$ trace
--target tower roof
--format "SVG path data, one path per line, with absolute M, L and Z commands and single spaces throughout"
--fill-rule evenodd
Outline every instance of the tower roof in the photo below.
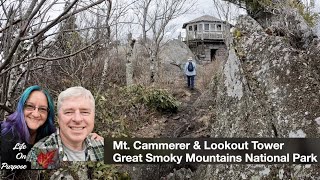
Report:
M 204 22 L 223 22 L 223 21 L 219 19 L 209 15 L 205 15 L 200 17 L 199 17 L 188 22 L 184 23 L 182 28 L 186 28 L 187 25 L 191 23 Z

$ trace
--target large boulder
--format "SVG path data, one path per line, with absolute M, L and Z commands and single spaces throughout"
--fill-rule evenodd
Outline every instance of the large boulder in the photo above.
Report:
M 314 39 L 304 48 L 298 48 L 291 45 L 286 36 L 278 36 L 274 34 L 268 34 L 255 20 L 248 16 L 241 16 L 236 27 L 237 34 L 229 51 L 229 55 L 221 70 L 221 74 L 215 84 L 216 101 L 214 105 L 216 110 L 216 118 L 211 121 L 212 125 L 211 136 L 216 138 L 221 137 L 251 137 L 255 138 L 268 137 L 289 138 L 293 137 L 310 138 L 320 138 L 320 106 L 320 45 L 319 40 Z M 270 165 L 262 164 L 260 165 L 215 165 L 203 166 L 198 169 L 197 174 L 194 179 L 303 179 L 320 179 L 320 169 L 319 165 Z
M 164 73 L 162 73 L 162 78 L 160 78 L 164 81 L 167 81 L 171 83 L 175 83 L 184 75 L 183 71 L 184 65 L 188 58 L 190 57 L 194 57 L 193 53 L 192 52 L 185 43 L 180 40 L 176 39 L 173 39 L 169 41 L 165 43 L 165 44 L 162 48 L 159 55 L 161 63 L 161 67 L 160 71 Z
M 185 60 L 186 62 L 189 57 L 194 57 L 193 53 L 192 52 L 186 44 L 180 40 L 176 39 L 169 40 L 171 41 L 166 42 L 162 49 L 160 53 L 160 58 L 164 64 L 175 64 L 179 65 L 184 64 Z

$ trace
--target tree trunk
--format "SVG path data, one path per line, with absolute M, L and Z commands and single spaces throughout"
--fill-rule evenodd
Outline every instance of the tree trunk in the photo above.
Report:
M 130 32 L 128 35 L 128 43 L 127 47 L 128 51 L 127 54 L 126 71 L 126 85 L 129 86 L 133 84 L 133 71 L 132 62 L 134 58 L 132 57 L 134 57 L 133 52 L 135 41 L 136 40 L 132 39 L 132 35 Z
M 155 53 L 153 49 L 151 49 L 150 52 L 150 83 L 154 83 L 155 82 L 156 68 L 156 57 Z

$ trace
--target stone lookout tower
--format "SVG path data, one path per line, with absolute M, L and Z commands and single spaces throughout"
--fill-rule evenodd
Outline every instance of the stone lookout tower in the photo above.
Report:
M 230 24 L 226 24 L 226 22 L 209 15 L 205 15 L 200 17 L 183 24 L 183 29 L 186 29 L 186 36 L 183 40 L 189 47 L 199 60 L 209 62 L 214 60 L 216 56 L 224 55 L 226 50 L 225 41 L 225 32 L 230 32 Z

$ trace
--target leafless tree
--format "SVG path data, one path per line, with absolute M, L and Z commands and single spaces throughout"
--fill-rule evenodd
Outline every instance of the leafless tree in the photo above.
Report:
M 138 18 L 142 31 L 142 43 L 145 47 L 150 57 L 150 81 L 154 82 L 158 67 L 159 63 L 158 55 L 166 33 L 168 29 L 169 22 L 178 17 L 191 11 L 194 5 L 198 1 L 180 0 L 139 0 L 136 4 L 136 14 Z
M 103 54 L 101 57 L 100 55 L 103 69 L 102 70 L 100 83 L 98 84 L 97 91 L 98 94 L 104 89 L 106 88 L 106 83 L 112 74 L 112 72 L 117 71 L 117 66 L 124 70 L 125 68 L 125 61 L 120 58 L 118 52 L 118 47 L 120 43 L 119 37 L 124 37 L 122 30 L 124 24 L 133 23 L 125 20 L 130 19 L 128 16 L 128 11 L 132 8 L 132 4 L 136 1 L 129 1 L 131 2 L 123 1 L 115 1 L 107 0 L 106 2 L 107 6 L 105 11 L 104 9 L 101 17 L 100 15 L 100 21 L 103 22 L 102 24 L 103 29 L 97 27 L 97 30 L 101 29 L 98 36 L 103 41 L 102 49 L 104 50 L 99 52 Z M 109 66 L 113 66 L 110 70 Z
M 236 7 L 235 6 L 233 3 L 220 0 L 212 0 L 214 4 L 214 6 L 219 17 L 219 19 L 223 20 L 225 24 L 226 28 L 224 28 L 224 37 L 226 37 L 225 40 L 224 40 L 227 47 L 228 48 L 229 48 L 230 42 L 230 37 L 231 21 L 233 21 L 235 17 L 239 16 L 240 12 L 239 13 L 240 9 Z
M 74 56 L 63 59 L 65 60 L 56 61 L 51 69 L 55 69 L 54 73 L 64 80 L 56 83 L 51 89 L 56 89 L 53 87 L 59 87 L 63 88 L 74 85 L 81 85 L 90 89 L 94 90 L 94 93 L 100 94 L 101 91 L 106 89 L 111 82 L 119 84 L 124 83 L 124 60 L 122 61 L 118 54 L 118 48 L 119 44 L 118 35 L 118 29 L 122 28 L 121 24 L 124 24 L 121 20 L 130 6 L 130 4 L 122 1 L 108 1 L 93 8 L 92 10 L 80 13 L 77 17 L 71 17 L 61 24 L 58 36 L 55 42 L 55 47 L 51 51 L 52 54 L 62 54 L 73 51 L 73 50 L 86 45 L 93 41 L 98 42 L 89 48 Z M 54 83 L 53 79 L 48 79 L 48 82 Z M 108 68 L 111 64 L 112 68 Z
M 78 53 L 91 46 L 89 42 L 87 47 L 79 47 L 73 51 L 60 56 L 48 57 L 46 55 L 47 50 L 51 48 L 52 35 L 57 31 L 57 26 L 70 17 L 87 10 L 95 6 L 104 2 L 104 0 L 93 1 L 85 0 L 72 0 L 65 9 L 58 11 L 58 14 L 53 18 L 51 17 L 53 9 L 61 7 L 60 3 L 64 3 L 64 1 L 55 0 L 51 1 L 41 0 L 42 1 L 34 0 L 30 1 L 22 0 L 8 1 L 2 0 L 0 4 L 1 5 L 0 14 L 1 18 L 0 23 L 1 40 L 0 53 L 1 58 L 0 67 L 0 87 L 1 91 L 0 104 L 3 109 L 10 110 L 14 95 L 21 92 L 25 85 L 28 84 L 30 73 L 36 70 L 44 69 L 48 68 L 48 62 L 60 60 Z
M 221 0 L 212 0 L 213 3 L 215 8 L 215 11 L 218 15 L 220 19 L 225 21 L 228 22 L 234 21 L 236 17 L 238 17 L 241 12 L 240 13 L 241 9 L 242 8 L 236 7 L 236 5 L 230 2 Z

